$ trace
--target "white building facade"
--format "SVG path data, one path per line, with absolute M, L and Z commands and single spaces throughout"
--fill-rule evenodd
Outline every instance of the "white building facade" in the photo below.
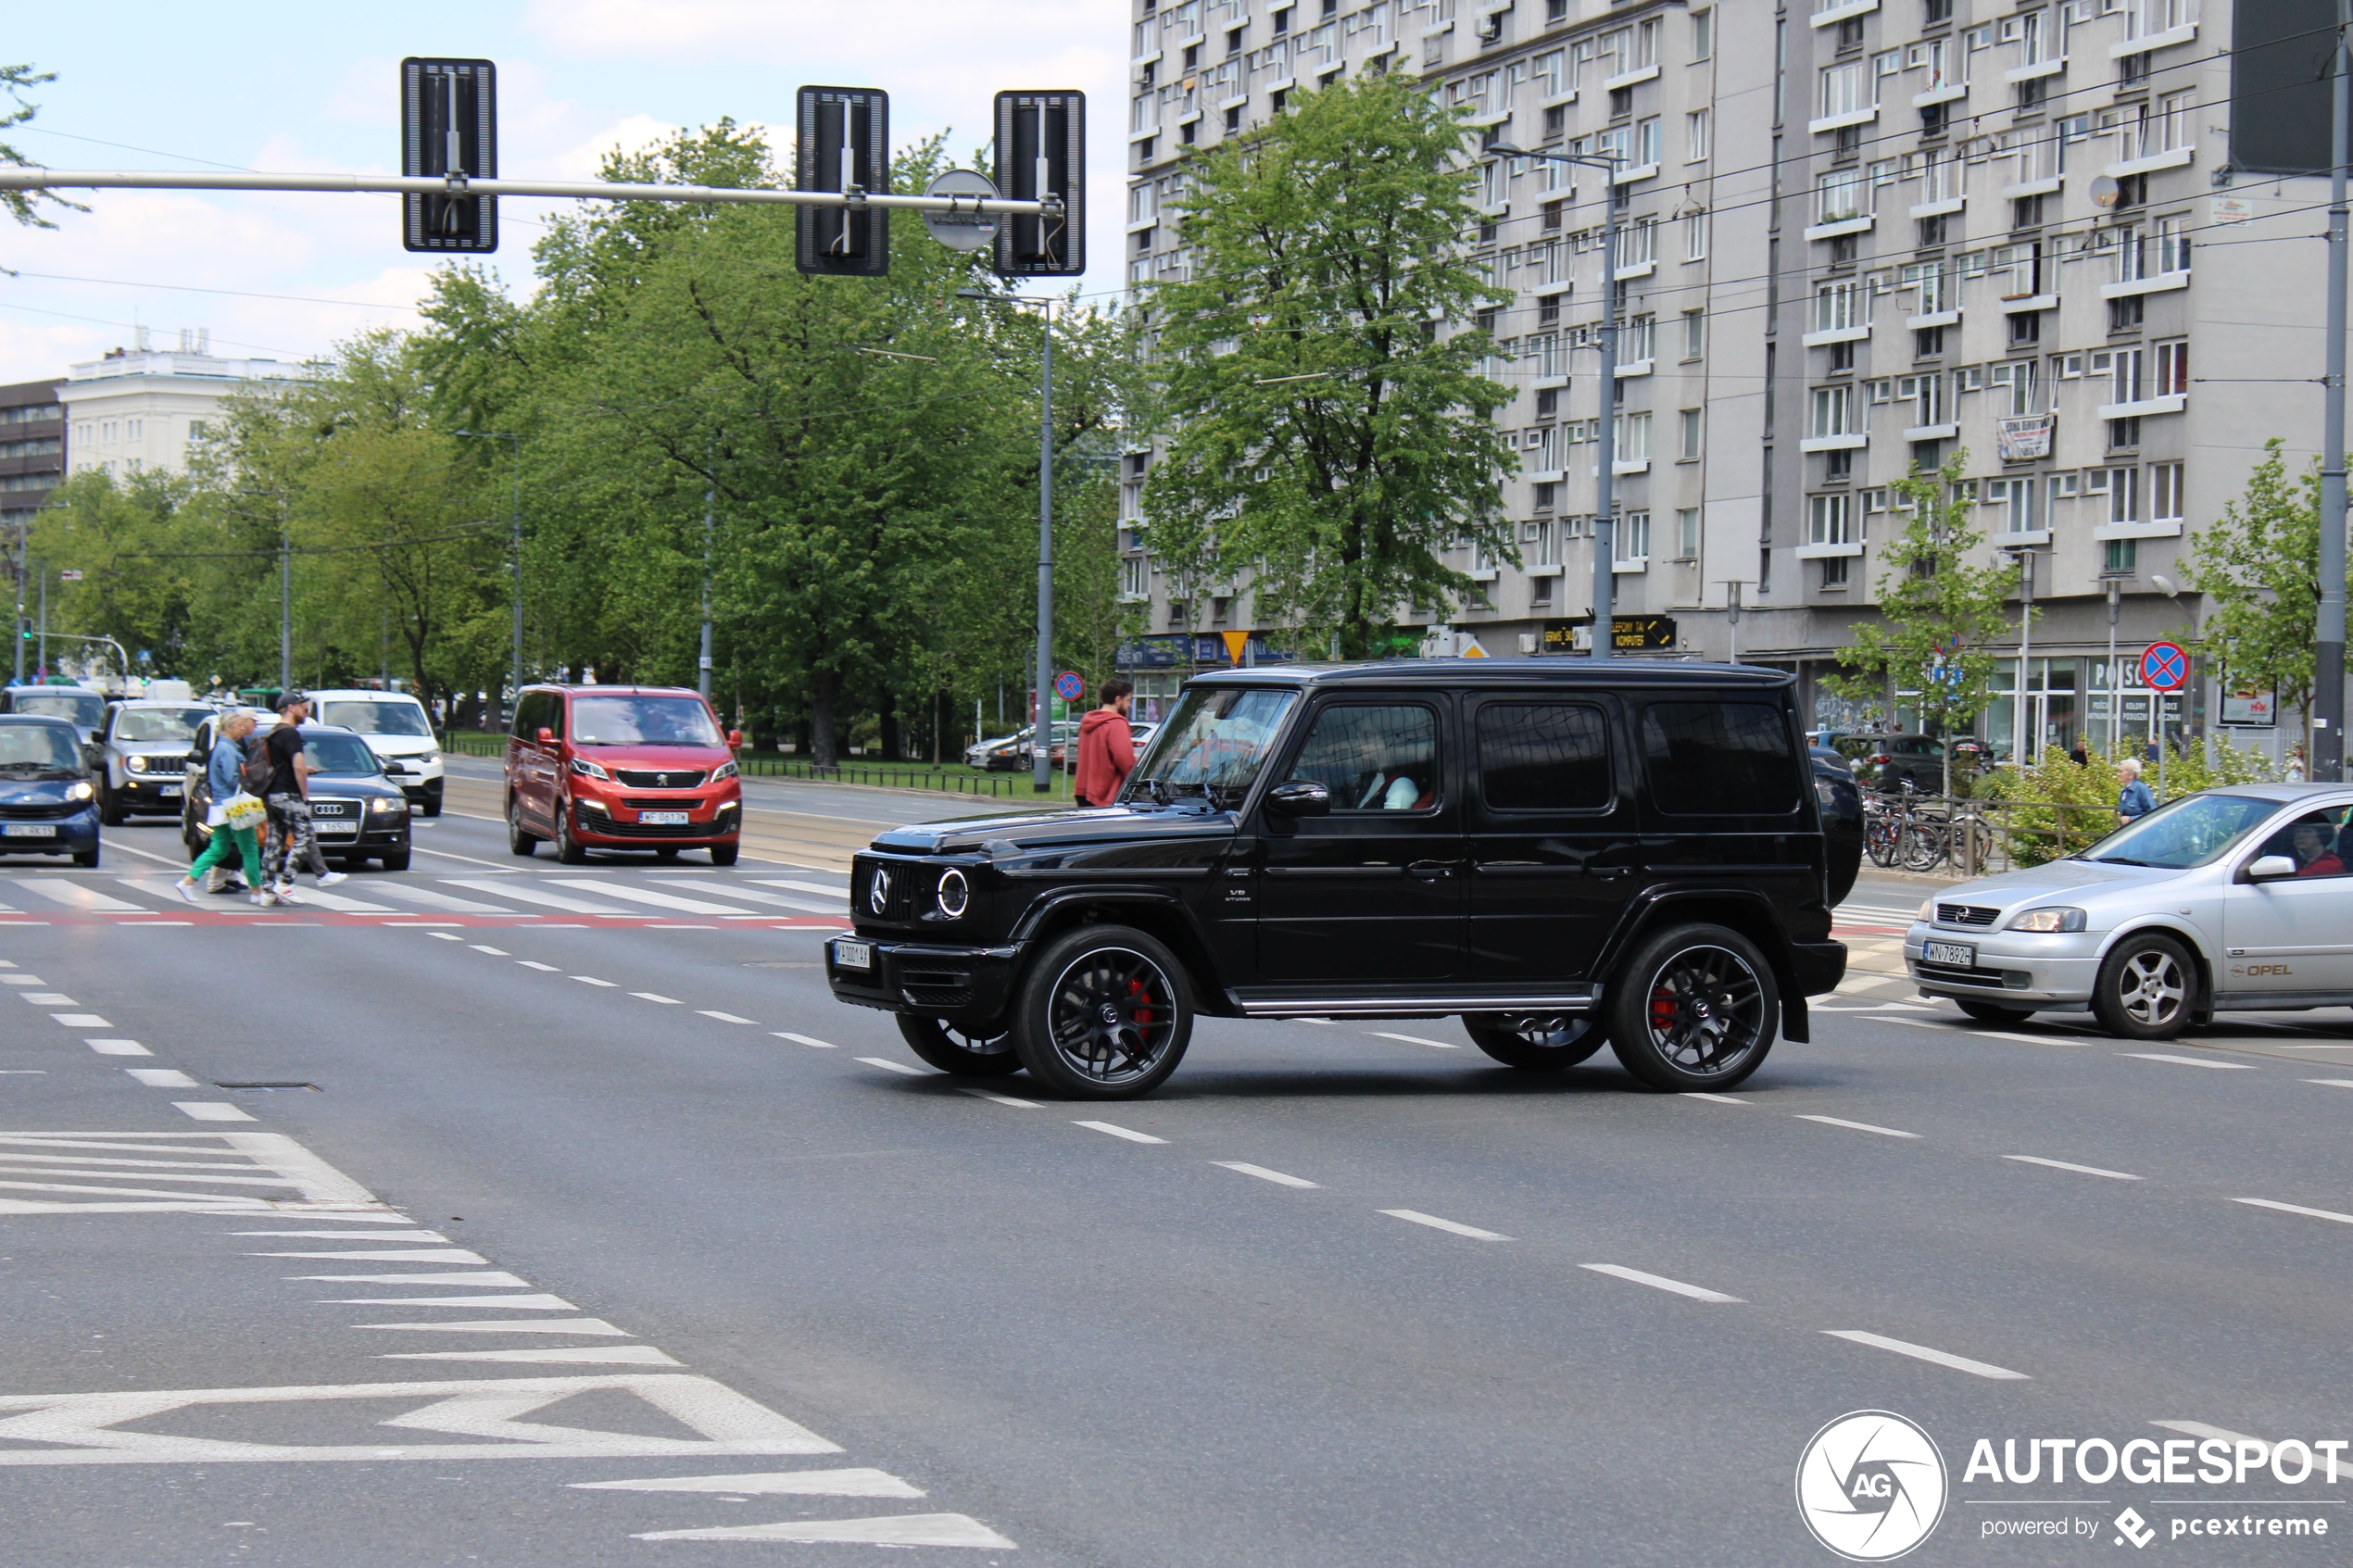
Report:
M 264 358 L 225 358 L 211 355 L 205 332 L 182 332 L 177 350 L 150 349 L 143 328 L 132 348 L 113 350 L 97 360 L 70 365 L 63 392 L 70 473 L 100 469 L 123 479 L 145 471 L 183 472 L 192 451 L 233 393 L 308 377 L 307 367 Z
M 1132 0 L 1128 282 L 1180 276 L 1189 262 L 1168 209 L 1181 202 L 1183 151 L 1261 122 L 1298 92 L 1371 71 L 1413 72 L 1463 110 L 1479 143 L 1617 157 L 1617 174 L 1500 156 L 1481 157 L 1475 253 L 1514 300 L 1490 320 L 1520 471 L 1503 486 L 1522 560 L 1456 559 L 1481 589 L 1428 643 L 1507 654 L 1572 646 L 1591 625 L 1603 202 L 1616 201 L 1621 232 L 1615 608 L 1667 649 L 1794 669 L 1826 724 L 1851 715 L 1818 685 L 1856 621 L 1872 615 L 1880 550 L 1902 529 L 1888 484 L 1961 453 L 1989 546 L 2031 555 L 2036 610 L 2030 649 L 1980 730 L 1997 751 L 2148 737 L 2168 714 L 2108 643 L 2127 651 L 2196 627 L 2199 601 L 2184 589 L 2187 535 L 2217 517 L 2275 435 L 2298 470 L 2320 443 L 2325 182 L 2234 173 L 2229 161 L 2230 7 L 2198 0 Z M 1288 646 L 1282 629 L 1255 625 L 1245 583 L 1212 603 L 1176 602 L 1150 559 L 1139 452 L 1127 459 L 1122 585 L 1152 610 L 1139 675 L 1168 684 L 1188 660 L 1210 663 L 1227 630 Z M 2220 722 L 2219 694 L 2206 679 L 2171 705 L 2179 726 Z

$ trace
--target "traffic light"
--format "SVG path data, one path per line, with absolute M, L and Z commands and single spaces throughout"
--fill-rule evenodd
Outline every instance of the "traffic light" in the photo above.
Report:
M 803 86 L 798 95 L 795 185 L 801 191 L 887 193 L 889 163 L 888 95 L 876 89 Z M 800 272 L 817 275 L 882 275 L 888 271 L 888 214 L 884 208 L 797 207 L 796 263 Z
M 1085 270 L 1085 100 L 1082 92 L 1021 91 L 998 94 L 995 102 L 996 184 L 1007 199 L 1031 201 L 1051 193 L 1064 203 L 1059 218 L 1017 216 L 1003 220 L 999 228 L 993 270 L 1008 277 L 1076 274 Z
M 402 173 L 413 177 L 443 177 L 455 173 L 469 178 L 497 178 L 496 68 L 489 60 L 409 57 L 401 64 Z M 493 252 L 497 246 L 497 197 L 409 193 L 403 195 L 403 244 L 411 252 Z

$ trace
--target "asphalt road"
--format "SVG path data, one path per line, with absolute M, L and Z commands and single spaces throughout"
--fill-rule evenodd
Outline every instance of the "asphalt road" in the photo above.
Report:
M 1896 1411 L 1931 1434 L 1949 1472 L 1943 1523 L 1906 1562 L 2020 1563 L 2139 1557 L 2118 1517 L 2170 1561 L 2347 1562 L 2353 1452 L 2326 1478 L 2196 1480 L 2198 1443 L 2351 1438 L 2347 1261 L 2353 1256 L 2353 1020 L 2342 1011 L 2236 1022 L 2156 1050 L 2105 1039 L 2077 1018 L 1990 1032 L 1912 997 L 1888 951 L 1922 885 L 1872 878 L 1844 911 L 1857 969 L 1815 1025 L 1730 1098 L 1642 1093 L 1609 1058 L 1547 1078 L 1491 1064 L 1453 1022 L 1208 1022 L 1160 1097 L 1104 1110 L 1042 1101 L 1021 1076 L 975 1094 L 921 1068 L 883 1015 L 834 1005 L 818 967 L 843 882 L 820 848 L 932 803 L 805 785 L 754 798 L 753 825 L 816 847 L 788 864 L 774 842 L 734 868 L 520 861 L 457 794 L 409 873 L 362 875 L 297 910 L 188 909 L 161 891 L 176 841 L 161 824 L 115 829 L 97 873 L 0 866 L 0 1565 L 867 1563 L 892 1543 L 924 1559 L 1027 1568 L 1282 1568 L 1835 1562 L 1801 1522 L 1793 1479 L 1809 1437 L 1847 1411 Z M 2177 1483 L 1963 1475 L 1979 1437 L 2023 1471 L 2037 1438 L 2182 1444 Z M 2205 1537 L 2223 1516 L 2327 1524 L 2328 1537 Z

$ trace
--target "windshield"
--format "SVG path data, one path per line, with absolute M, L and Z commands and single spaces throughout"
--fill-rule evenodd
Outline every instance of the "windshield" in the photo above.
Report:
M 1161 797 L 1189 793 L 1210 797 L 1221 792 L 1239 793 L 1247 788 L 1265 759 L 1271 743 L 1298 694 L 1289 691 L 1239 688 L 1198 688 L 1185 694 L 1173 715 L 1157 730 L 1123 797 L 1148 791 Z
M 2078 858 L 2097 862 L 2141 865 L 2179 870 L 2206 865 L 2221 857 L 2279 809 L 2279 802 L 2229 795 L 2200 794 L 2179 799 L 2157 809 L 2082 852 Z
M 314 771 L 326 774 L 364 775 L 380 773 L 382 770 L 373 753 L 359 737 L 348 734 L 331 733 L 327 734 L 306 734 L 304 739 L 305 753 Z
M 714 747 L 724 744 L 706 707 L 696 697 L 660 696 L 575 696 L 572 708 L 573 739 L 575 744 L 594 746 L 661 745 Z
M 211 715 L 208 709 L 198 708 L 182 709 L 125 709 L 118 711 L 113 733 L 114 740 L 129 743 L 157 743 L 186 742 L 193 738 L 196 727 Z
M 103 719 L 103 700 L 96 693 L 66 689 L 19 689 L 11 692 L 11 709 L 17 713 L 63 718 L 85 729 L 97 729 Z
M 356 731 L 363 734 L 386 735 L 431 738 L 433 733 L 422 707 L 413 701 L 371 700 L 337 700 L 322 702 L 319 715 L 321 722 Z
M 69 729 L 55 724 L 0 721 L 0 771 L 19 778 L 47 772 L 80 774 L 82 770 L 77 738 Z

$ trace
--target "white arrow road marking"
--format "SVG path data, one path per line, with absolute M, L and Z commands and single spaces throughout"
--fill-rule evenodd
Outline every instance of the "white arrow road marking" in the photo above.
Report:
M 621 1480 L 568 1484 L 573 1489 L 602 1489 L 649 1492 L 711 1493 L 746 1496 L 799 1495 L 920 1498 L 926 1494 L 901 1479 L 875 1468 L 844 1468 L 840 1469 Z
M 642 1540 L 752 1540 L 816 1543 L 869 1544 L 890 1547 L 928 1546 L 1016 1549 L 1016 1544 L 977 1521 L 962 1514 L 937 1513 L 835 1521 L 801 1521 L 768 1524 L 652 1532 L 634 1537 Z

